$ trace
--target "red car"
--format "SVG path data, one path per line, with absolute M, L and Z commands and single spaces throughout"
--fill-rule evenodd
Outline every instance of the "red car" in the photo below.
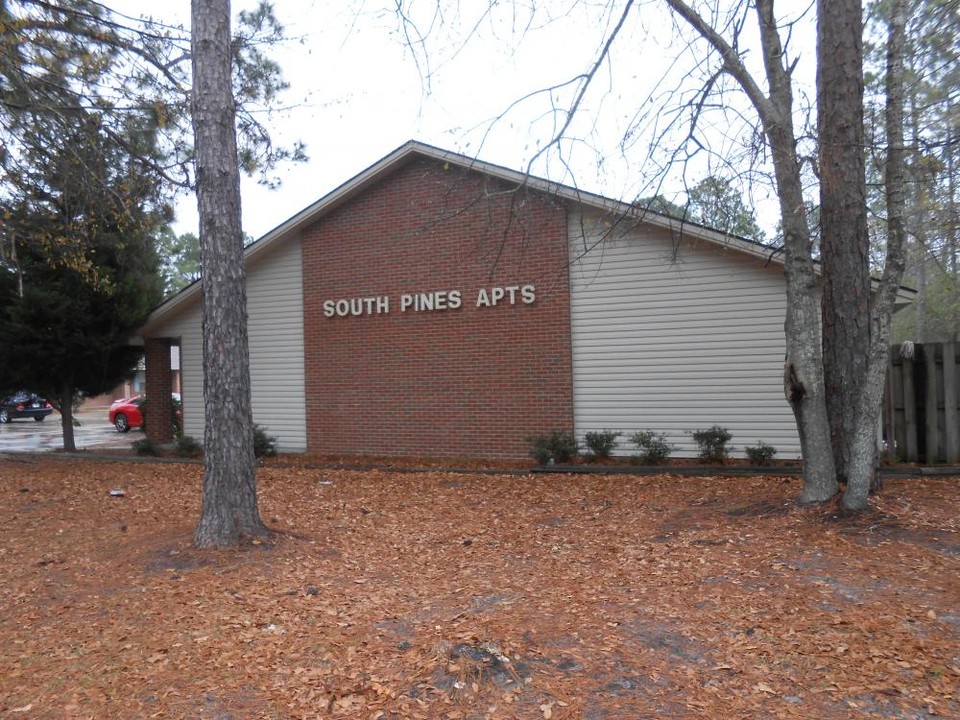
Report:
M 111 424 L 113 424 L 117 431 L 122 433 L 127 432 L 132 428 L 140 427 L 143 423 L 143 415 L 140 408 L 145 400 L 145 396 L 140 395 L 129 398 L 120 399 L 112 403 L 109 409 L 108 419 Z
M 132 428 L 142 427 L 144 423 L 144 412 L 142 407 L 146 400 L 146 396 L 138 395 L 128 398 L 114 401 L 110 407 L 108 415 L 109 421 L 115 427 L 117 431 L 123 433 L 127 432 Z M 180 398 L 179 394 L 172 394 L 172 402 L 175 413 L 175 424 L 180 421 L 182 411 Z

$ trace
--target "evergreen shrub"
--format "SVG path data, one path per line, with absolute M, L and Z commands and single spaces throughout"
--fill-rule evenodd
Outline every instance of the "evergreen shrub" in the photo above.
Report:
M 699 459 L 704 462 L 709 463 L 723 464 L 728 457 L 730 449 L 728 445 L 732 435 L 728 429 L 717 424 L 707 429 L 693 431 L 692 436 L 699 449 Z
M 645 430 L 634 433 L 631 437 L 631 441 L 639 448 L 640 452 L 634 459 L 642 464 L 655 465 L 663 463 L 676 448 L 666 440 L 666 433 L 656 433 L 650 430 Z
M 201 443 L 191 436 L 186 435 L 182 435 L 176 440 L 175 452 L 177 456 L 188 458 L 198 458 L 202 456 L 203 452 L 203 448 Z
M 617 440 L 623 433 L 607 430 L 599 431 L 587 432 L 585 435 L 585 443 L 593 459 L 605 459 L 609 457 L 613 449 L 617 444 Z
M 556 463 L 568 463 L 576 457 L 578 449 L 577 441 L 571 433 L 561 430 L 555 430 L 550 433 L 536 435 L 526 438 L 531 445 L 530 455 L 541 465 L 547 465 L 552 461 Z
M 771 463 L 777 451 L 774 447 L 759 440 L 756 446 L 745 447 L 745 452 L 750 462 L 755 465 L 767 465 Z
M 277 455 L 277 438 L 273 436 L 268 435 L 264 429 L 258 425 L 254 425 L 254 454 L 256 458 L 273 457 Z

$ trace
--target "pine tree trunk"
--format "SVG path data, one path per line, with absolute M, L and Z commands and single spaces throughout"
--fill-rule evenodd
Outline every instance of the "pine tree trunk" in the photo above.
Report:
M 836 477 L 824 388 L 819 305 L 820 292 L 813 261 L 811 236 L 806 214 L 792 113 L 793 95 L 790 73 L 786 67 L 772 0 L 755 0 L 762 50 L 762 56 L 769 95 L 765 94 L 739 59 L 735 50 L 684 0 L 666 0 L 667 4 L 723 56 L 726 68 L 747 94 L 759 115 L 771 152 L 784 236 L 784 264 L 786 279 L 787 303 L 785 324 L 786 354 L 784 369 L 784 389 L 796 420 L 803 461 L 803 489 L 800 502 L 824 502 L 835 497 L 838 487 Z
M 792 117 L 792 94 L 791 79 L 783 63 L 783 52 L 773 11 L 773 0 L 759 0 L 756 4 L 769 94 L 769 99 L 753 96 L 754 104 L 760 114 L 771 151 L 784 236 L 784 267 L 786 278 L 787 305 L 785 322 L 786 356 L 784 370 L 784 391 L 796 419 L 803 463 L 803 489 L 799 500 L 803 503 L 825 502 L 836 496 L 838 489 L 824 387 L 820 324 L 820 291 L 812 256 L 812 241 L 806 213 Z
M 787 272 L 790 277 L 787 290 L 788 306 L 785 326 L 787 353 L 784 371 L 784 390 L 797 424 L 803 462 L 803 488 L 799 501 L 804 504 L 829 501 L 836 496 L 838 490 L 824 388 L 820 351 L 819 316 L 819 297 L 816 278 L 812 266 L 805 269 L 803 259 L 792 263 L 788 259 Z
M 916 182 L 911 183 L 913 188 L 911 204 L 916 210 L 911 223 L 916 245 L 917 265 L 916 288 L 917 294 L 914 302 L 915 320 L 915 331 L 912 338 L 915 343 L 926 343 L 926 297 L 928 288 L 927 273 L 928 249 L 926 226 L 927 221 L 924 194 L 921 181 L 918 177 Z M 910 165 L 914 168 L 921 168 L 920 113 L 916 106 L 917 102 L 916 96 L 912 95 L 910 103 L 910 117 L 912 157 Z
M 817 82 L 821 219 L 821 250 L 823 281 L 822 312 L 824 380 L 837 474 L 841 483 L 847 479 L 857 421 L 861 386 L 867 370 L 867 354 L 870 342 L 870 302 L 869 250 L 867 226 L 863 105 L 862 0 L 818 0 Z
M 64 451 L 71 452 L 76 451 L 74 428 L 73 408 L 72 404 L 73 398 L 73 391 L 72 382 L 64 382 L 59 393 L 59 402 L 61 419 L 62 437 L 62 446 Z
M 193 541 L 199 547 L 224 547 L 268 533 L 258 513 L 255 478 L 244 269 L 234 101 L 232 94 L 229 0 L 192 0 L 193 110 L 201 246 L 203 306 L 203 351 L 205 422 L 205 467 L 201 516 Z
M 803 503 L 826 502 L 834 497 L 838 490 L 824 388 L 819 327 L 819 288 L 811 257 L 803 249 L 809 242 L 809 233 L 805 216 L 795 214 L 783 224 L 785 232 L 785 272 L 787 276 L 787 306 L 785 328 L 787 355 L 784 370 L 784 390 L 797 424 L 803 462 L 803 489 L 799 501 Z M 799 174 L 794 184 L 792 175 L 781 183 L 781 193 L 800 196 Z
M 905 265 L 905 153 L 903 122 L 904 110 L 904 68 L 903 57 L 905 42 L 906 10 L 905 0 L 895 0 L 892 6 L 888 42 L 886 92 L 886 131 L 888 147 L 885 168 L 885 179 L 887 214 L 887 248 L 883 275 L 874 302 L 867 370 L 855 408 L 857 421 L 850 445 L 849 477 L 842 500 L 842 506 L 853 511 L 867 508 L 870 491 L 875 486 L 876 468 L 876 438 L 889 352 L 889 342 L 893 308 Z

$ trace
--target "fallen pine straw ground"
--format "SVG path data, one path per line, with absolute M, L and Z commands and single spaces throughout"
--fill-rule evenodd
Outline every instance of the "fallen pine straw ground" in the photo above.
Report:
M 189 543 L 198 512 L 202 468 L 195 465 L 118 463 L 35 458 L 0 462 L 0 559 L 0 715 L 13 718 L 591 718 L 960 718 L 960 548 L 955 477 L 889 481 L 870 514 L 845 519 L 829 508 L 799 508 L 797 478 L 459 475 L 448 472 L 400 473 L 266 467 L 258 470 L 262 515 L 279 532 L 273 542 L 227 551 L 195 551 Z

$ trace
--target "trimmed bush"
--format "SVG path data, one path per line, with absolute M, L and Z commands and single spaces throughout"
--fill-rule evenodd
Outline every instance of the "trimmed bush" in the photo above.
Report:
M 654 465 L 663 463 L 676 448 L 666 440 L 666 433 L 656 433 L 650 430 L 645 430 L 634 433 L 631 437 L 631 442 L 638 446 L 641 452 L 634 458 L 642 464 Z
M 577 441 L 571 433 L 561 430 L 555 430 L 550 433 L 531 436 L 526 439 L 532 444 L 530 454 L 540 465 L 547 465 L 552 461 L 556 463 L 568 463 L 576 457 L 578 449 Z
M 745 447 L 745 453 L 750 462 L 755 465 L 767 465 L 771 463 L 777 451 L 774 447 L 759 440 L 756 446 Z
M 605 459 L 609 457 L 613 449 L 617 444 L 617 440 L 623 433 L 607 430 L 595 432 L 587 432 L 585 435 L 585 445 L 594 459 Z
M 172 419 L 173 433 L 174 437 L 179 439 L 183 436 L 182 417 L 182 400 L 176 397 L 171 398 L 172 404 Z
M 269 436 L 261 426 L 254 424 L 254 454 L 256 458 L 273 457 L 277 455 L 277 438 L 273 436 Z
M 708 429 L 692 431 L 692 436 L 699 449 L 699 458 L 702 462 L 723 464 L 728 457 L 730 449 L 728 445 L 732 435 L 728 429 L 715 424 Z
M 191 436 L 183 435 L 177 439 L 175 447 L 175 454 L 180 457 L 191 458 L 200 458 L 203 454 L 203 445 Z
M 156 443 L 148 437 L 144 437 L 133 442 L 132 447 L 135 453 L 140 456 L 157 456 L 159 453 L 159 449 Z

